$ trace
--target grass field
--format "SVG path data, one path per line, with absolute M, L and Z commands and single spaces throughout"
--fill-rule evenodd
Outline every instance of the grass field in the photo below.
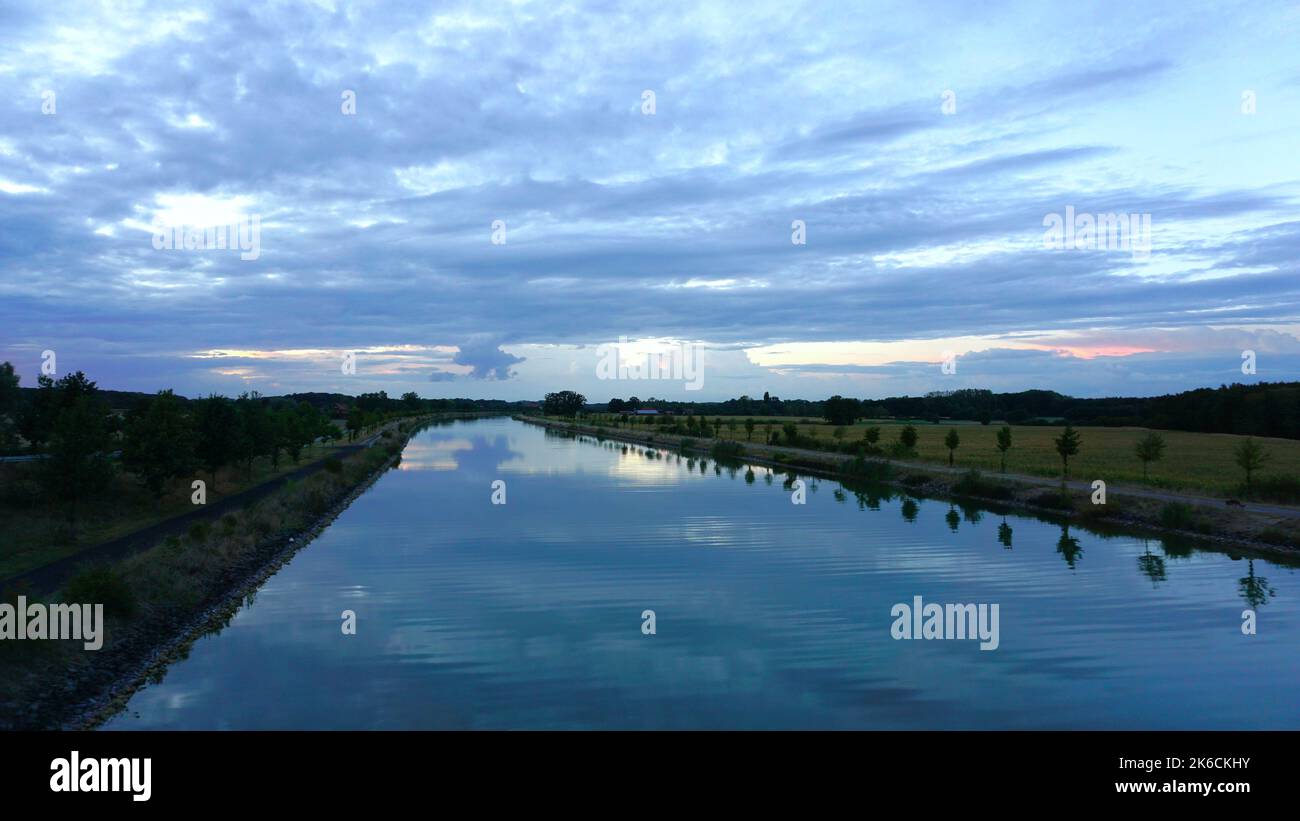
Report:
M 1244 437 L 1234 435 L 1160 431 L 1166 443 L 1163 459 L 1150 465 L 1150 486 L 1230 496 L 1239 492 L 1245 476 L 1233 460 L 1233 449 Z M 1133 453 L 1136 442 L 1148 431 L 1144 428 L 1078 427 L 1081 442 L 1078 455 L 1069 460 L 1072 479 L 1101 479 L 1111 483 L 1143 484 L 1142 464 Z M 984 426 L 974 422 L 912 423 L 918 432 L 917 456 L 924 461 L 947 464 L 948 452 L 942 443 L 949 429 L 956 429 L 961 440 L 955 455 L 955 465 L 995 473 L 1000 469 L 1000 457 L 995 445 L 999 422 Z M 1007 472 L 1052 477 L 1060 475 L 1061 463 L 1053 443 L 1063 428 L 1056 426 L 1012 426 L 1013 445 L 1007 457 Z M 1255 478 L 1300 475 L 1300 440 L 1257 438 L 1271 458 Z M 835 443 L 834 427 L 816 419 L 805 425 L 803 417 L 755 417 L 754 442 L 764 441 L 768 422 L 778 432 L 784 422 L 795 422 L 800 436 L 810 436 L 829 444 Z M 843 443 L 860 441 L 867 427 L 881 427 L 879 446 L 886 448 L 897 440 L 905 422 L 871 420 L 845 428 Z M 722 417 L 724 437 L 746 441 L 742 417 Z M 738 422 L 734 435 L 726 424 L 733 418 Z

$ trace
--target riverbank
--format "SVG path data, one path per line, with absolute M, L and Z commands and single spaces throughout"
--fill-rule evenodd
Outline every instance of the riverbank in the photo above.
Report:
M 1300 508 L 1249 503 L 1229 506 L 1222 501 L 1172 491 L 1113 486 L 1107 488 L 1104 504 L 1094 504 L 1091 483 L 1076 479 L 1067 482 L 1063 494 L 1060 481 L 1019 474 L 989 474 L 912 461 L 867 457 L 860 462 L 844 454 L 713 438 L 688 437 L 657 432 L 644 433 L 519 414 L 516 420 L 549 428 L 661 448 L 684 449 L 709 455 L 720 442 L 736 453 L 735 459 L 767 466 L 783 472 L 798 472 L 844 480 L 869 479 L 918 496 L 940 496 L 977 501 L 996 508 L 1020 510 L 1077 522 L 1098 529 L 1130 528 L 1159 534 L 1191 538 L 1264 555 L 1300 558 Z
M 7 672 L 0 684 L 0 729 L 86 728 L 96 726 L 112 714 L 139 688 L 176 658 L 185 656 L 194 640 L 227 624 L 248 596 L 326 526 L 398 460 L 409 437 L 427 425 L 481 414 L 441 414 L 399 423 L 378 436 L 373 445 L 350 454 L 305 479 L 291 482 L 239 511 L 224 514 L 217 525 L 193 528 L 183 539 L 173 534 L 148 550 L 85 570 L 65 585 L 55 601 L 104 603 L 106 640 L 99 651 L 83 651 L 80 641 L 0 641 L 0 663 Z

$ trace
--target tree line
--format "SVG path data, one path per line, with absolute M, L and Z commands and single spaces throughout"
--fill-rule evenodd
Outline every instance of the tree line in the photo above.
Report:
M 587 409 L 617 412 L 647 407 L 680 415 L 723 416 L 794 416 L 823 418 L 834 424 L 851 424 L 859 418 L 917 419 L 937 424 L 945 419 L 974 420 L 988 425 L 996 419 L 1011 424 L 1070 424 L 1082 426 L 1129 426 L 1186 431 L 1300 439 L 1300 382 L 1233 384 L 1155 397 L 1076 398 L 1043 389 L 1001 394 L 975 388 L 872 400 L 834 396 L 822 401 L 784 400 L 766 393 L 761 400 L 745 396 L 720 402 L 680 402 L 660 399 L 618 398 Z
M 34 470 L 52 501 L 67 504 L 69 519 L 76 522 L 79 504 L 107 488 L 118 469 L 130 474 L 158 500 L 181 479 L 187 484 L 201 471 L 215 482 L 217 472 L 226 466 L 241 469 L 251 478 L 255 460 L 265 457 L 276 470 L 284 459 L 298 464 L 304 449 L 318 441 L 329 442 L 346 436 L 349 442 L 392 417 L 423 411 L 423 401 L 415 393 L 393 401 L 382 392 L 361 396 L 347 408 L 343 430 L 333 423 L 331 415 L 309 401 L 286 397 L 268 398 L 250 391 L 233 398 L 215 395 L 189 401 L 170 390 L 140 396 L 124 414 L 113 411 L 97 384 L 80 371 L 57 378 L 40 374 L 35 390 L 20 392 L 18 375 L 7 361 L 0 365 L 0 445 L 8 451 L 23 443 L 23 452 L 37 457 Z

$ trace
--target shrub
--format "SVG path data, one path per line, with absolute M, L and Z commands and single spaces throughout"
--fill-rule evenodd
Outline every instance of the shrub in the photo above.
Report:
M 960 494 L 1003 500 L 1010 499 L 1012 494 L 1010 489 L 998 483 L 985 480 L 980 472 L 974 468 L 965 472 L 953 487 L 954 491 Z
M 865 459 L 860 453 L 845 466 L 845 471 L 852 476 L 874 481 L 886 481 L 892 478 L 893 468 L 889 463 Z
M 70 603 L 103 604 L 105 613 L 110 616 L 119 617 L 130 617 L 136 612 L 136 599 L 133 591 L 124 576 L 116 569 L 108 565 L 100 564 L 84 569 L 73 576 L 63 590 L 62 601 Z
M 1263 500 L 1287 504 L 1300 504 L 1300 477 L 1290 476 L 1268 476 L 1255 479 L 1251 487 L 1251 492 L 1254 497 Z
M 1073 510 L 1074 504 L 1072 500 L 1068 495 L 1058 491 L 1046 491 L 1033 498 L 1031 501 L 1034 505 L 1041 507 L 1060 510 Z
M 888 457 L 901 459 L 910 457 L 914 455 L 914 450 L 901 442 L 892 442 L 887 451 Z
M 744 449 L 740 443 L 732 441 L 715 441 L 711 449 L 711 455 L 715 460 L 722 459 L 737 459 L 743 455 Z
M 188 538 L 195 543 L 201 543 L 207 541 L 211 529 L 209 524 L 205 521 L 196 521 L 190 525 L 187 532 Z
M 1165 504 L 1160 513 L 1160 522 L 1163 527 L 1173 529 L 1190 530 L 1194 524 L 1195 516 L 1190 505 L 1179 502 L 1170 502 Z
M 1293 535 L 1287 533 L 1276 527 L 1271 527 L 1259 533 L 1259 540 L 1270 544 L 1279 545 L 1293 545 L 1300 543 L 1300 539 Z
M 331 456 L 324 462 L 324 469 L 329 473 L 337 475 L 341 473 L 343 469 L 343 464 L 337 457 Z

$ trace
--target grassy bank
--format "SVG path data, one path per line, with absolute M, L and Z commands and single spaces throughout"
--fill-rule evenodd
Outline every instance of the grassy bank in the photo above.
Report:
M 218 522 L 194 525 L 184 537 L 171 537 L 150 549 L 110 565 L 88 565 L 48 601 L 105 604 L 105 642 L 100 651 L 86 651 L 78 641 L 0 641 L 0 665 L 7 673 L 0 680 L 0 728 L 33 728 L 61 726 L 89 702 L 111 703 L 113 694 L 124 698 L 162 647 L 222 626 L 237 609 L 239 598 L 308 540 L 372 480 L 398 461 L 402 446 L 419 425 L 412 421 L 402 422 L 372 446 L 328 461 L 324 469 L 300 481 L 293 481 L 249 507 L 222 517 Z M 3 599 L 13 604 L 17 592 L 7 591 Z M 169 651 L 184 653 L 184 644 Z
M 1167 444 L 1162 458 L 1149 466 L 1149 478 L 1144 479 L 1142 463 L 1135 454 L 1135 446 L 1149 429 L 1126 427 L 1077 427 L 1083 442 L 1078 455 L 1070 460 L 1071 476 L 1103 479 L 1109 483 L 1127 483 L 1228 497 L 1244 495 L 1244 475 L 1234 461 L 1233 450 L 1244 437 L 1236 435 L 1159 431 Z M 879 447 L 888 449 L 908 422 L 864 420 L 842 428 L 842 438 L 835 437 L 836 426 L 803 417 L 756 417 L 752 439 L 746 432 L 743 417 L 720 417 L 725 436 L 750 446 L 763 444 L 786 423 L 795 423 L 800 437 L 806 437 L 814 447 L 833 449 L 862 441 L 867 428 L 880 428 Z M 946 466 L 949 454 L 943 440 L 950 429 L 956 429 L 961 441 L 954 454 L 956 467 L 999 473 L 1002 460 L 995 442 L 1000 423 L 948 422 L 937 424 L 913 420 L 918 436 L 914 458 Z M 1012 448 L 1007 452 L 1007 472 L 1046 477 L 1060 476 L 1061 462 L 1052 441 L 1061 434 L 1061 426 L 1012 425 Z M 1300 490 L 1300 440 L 1261 438 L 1255 439 L 1272 458 L 1256 477 L 1260 498 L 1266 498 L 1264 489 L 1272 482 L 1294 483 Z M 613 430 L 615 416 L 595 415 L 583 421 Z M 640 420 L 631 429 L 655 431 L 659 427 Z
M 66 504 L 57 503 L 43 493 L 38 479 L 39 461 L 13 464 L 0 464 L 0 544 L 5 545 L 0 555 L 0 579 L 8 578 L 83 551 L 91 547 L 195 510 L 190 483 L 178 483 L 157 499 L 131 475 L 124 472 L 115 473 L 104 492 L 81 503 L 76 522 L 69 521 Z M 243 466 L 225 466 L 214 474 L 196 473 L 195 478 L 205 481 L 208 505 L 327 458 L 347 446 L 345 442 L 313 445 L 305 449 L 297 462 L 284 457 L 277 466 L 265 457 L 254 460 L 251 471 Z
M 1093 504 L 1091 490 L 1072 487 L 1063 492 L 1056 483 L 971 469 L 947 471 L 946 463 L 932 467 L 912 461 L 855 458 L 839 453 L 812 451 L 770 445 L 680 436 L 637 425 L 629 429 L 535 417 L 517 417 L 524 421 L 663 448 L 682 448 L 720 458 L 716 450 L 723 444 L 726 458 L 769 465 L 791 476 L 804 472 L 847 480 L 869 480 L 890 485 L 910 494 L 967 498 L 1003 508 L 1014 508 L 1059 517 L 1098 527 L 1123 526 L 1223 542 L 1250 549 L 1293 557 L 1300 551 L 1300 518 L 1276 516 L 1205 500 L 1163 491 L 1171 498 L 1146 498 L 1120 488 L 1109 489 L 1105 504 Z

